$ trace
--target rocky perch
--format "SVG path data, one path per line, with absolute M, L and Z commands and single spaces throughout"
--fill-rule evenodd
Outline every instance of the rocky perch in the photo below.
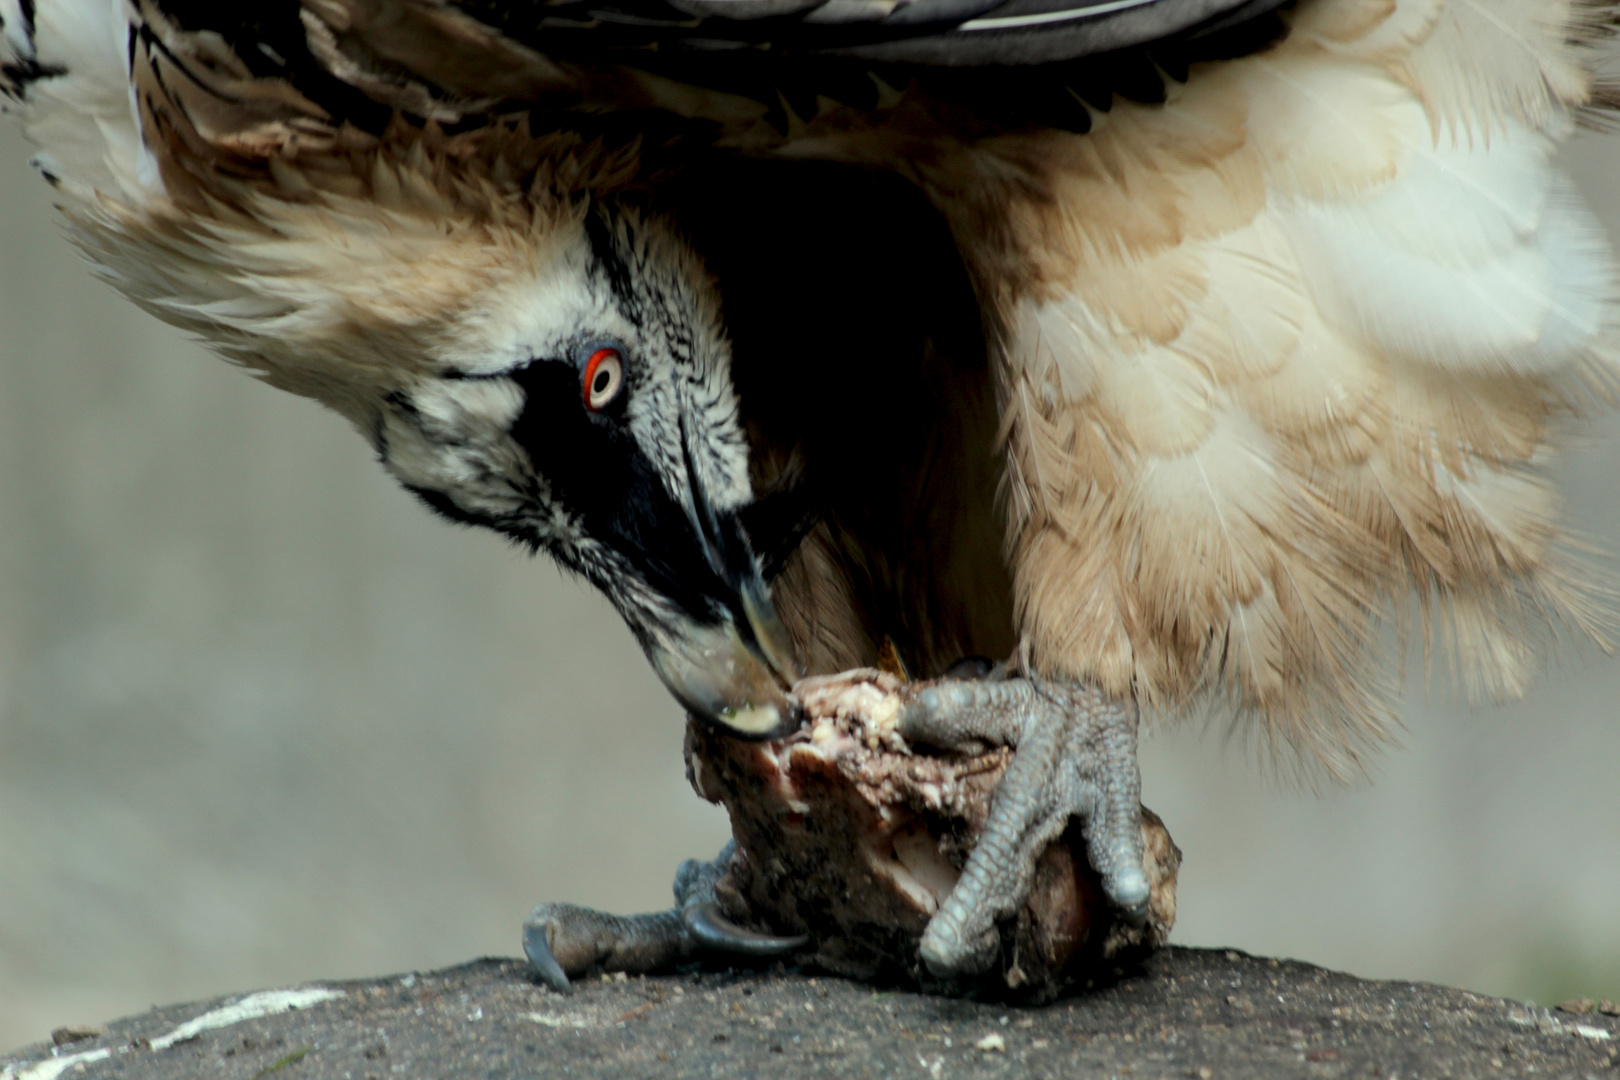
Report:
M 430 974 L 322 984 L 163 1008 L 94 1029 L 59 1029 L 53 1043 L 34 1044 L 0 1059 L 0 1080 L 219 1078 L 223 1080 L 379 1080 L 399 1076 L 423 1078 L 850 1076 L 992 1077 L 1474 1077 L 1492 1075 L 1620 1077 L 1620 1020 L 1595 1010 L 1575 1016 L 1433 985 L 1367 981 L 1297 962 L 1259 959 L 1233 951 L 1169 948 L 1108 985 L 1037 1008 L 933 997 L 780 970 L 702 970 L 668 976 L 591 978 L 567 996 L 536 986 L 522 962 L 486 959 Z

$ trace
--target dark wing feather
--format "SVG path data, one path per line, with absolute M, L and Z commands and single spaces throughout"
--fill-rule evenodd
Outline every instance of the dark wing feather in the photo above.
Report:
M 658 106 L 621 75 L 624 68 L 761 103 L 768 123 L 785 132 L 793 116 L 808 120 L 822 97 L 862 110 L 876 107 L 882 87 L 921 85 L 934 97 L 969 104 L 988 124 L 1088 130 L 1091 109 L 1107 109 L 1115 95 L 1138 101 L 1163 100 L 1166 78 L 1181 80 L 1192 62 L 1238 55 L 1266 46 L 1283 31 L 1274 11 L 1284 0 L 317 0 L 224 4 L 208 0 L 142 0 L 142 6 L 182 30 L 216 32 L 257 78 L 282 78 L 336 119 L 376 132 L 397 112 L 454 124 L 517 108 L 619 110 Z
M 712 53 L 738 47 L 766 47 L 780 53 L 831 53 L 884 62 L 953 66 L 1042 64 L 1078 58 L 1176 37 L 1191 38 L 1278 7 L 1282 0 L 609 0 L 449 0 L 458 10 L 546 51 L 581 55 L 628 49 L 690 49 Z

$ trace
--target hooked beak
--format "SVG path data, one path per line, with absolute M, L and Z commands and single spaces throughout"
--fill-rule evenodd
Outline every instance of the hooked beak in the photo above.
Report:
M 747 633 L 729 619 L 717 625 L 688 624 L 677 641 L 648 649 L 650 660 L 670 691 L 691 712 L 738 735 L 755 739 L 781 738 L 797 729 L 801 722 L 800 710 L 784 691 L 791 678 L 770 664 Z
M 775 609 L 757 557 L 736 514 L 715 515 L 700 497 L 691 515 L 709 565 L 730 596 L 716 597 L 728 614 L 715 624 L 689 622 L 647 649 L 650 661 L 674 696 L 698 716 L 742 736 L 757 739 L 781 738 L 799 727 L 802 713 L 785 691 L 800 677 L 792 643 Z

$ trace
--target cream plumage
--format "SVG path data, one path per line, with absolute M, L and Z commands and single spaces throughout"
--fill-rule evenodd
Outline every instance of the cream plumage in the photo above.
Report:
M 1550 159 L 1591 90 L 1570 35 L 1580 11 L 1555 13 L 1551 4 L 1304 5 L 1283 45 L 1187 86 L 1166 110 L 1118 109 L 1061 171 L 1063 214 L 1036 215 L 1030 260 L 1053 269 L 1004 293 L 1014 554 L 1022 624 L 1041 663 L 1175 710 L 1201 690 L 1227 694 L 1277 736 L 1337 771 L 1352 770 L 1364 744 L 1384 734 L 1384 704 L 1374 655 L 1414 592 L 1470 686 L 1498 696 L 1522 693 L 1531 674 L 1533 643 L 1551 618 L 1601 640 L 1604 620 L 1559 546 L 1557 498 L 1544 473 L 1557 420 L 1601 399 L 1613 382 L 1614 265 L 1605 238 Z
M 700 540 L 706 566 L 735 585 L 713 618 L 732 635 L 733 664 L 814 673 L 873 663 L 887 645 L 918 675 L 936 676 L 962 653 L 1019 654 L 1027 672 L 1088 685 L 1164 719 L 1215 706 L 1306 765 L 1349 776 L 1388 731 L 1390 677 L 1414 627 L 1484 696 L 1521 694 L 1551 628 L 1607 644 L 1603 594 L 1575 564 L 1547 469 L 1566 421 L 1607 402 L 1615 379 L 1616 269 L 1607 240 L 1558 171 L 1553 151 L 1597 101 L 1591 51 L 1609 30 L 1608 7 L 1556 0 L 1304 0 L 1282 13 L 1242 11 L 1269 32 L 1230 42 L 1231 27 L 1162 34 L 1190 69 L 1149 50 L 1161 102 L 1084 88 L 1084 58 L 1056 70 L 1065 127 L 1046 126 L 1049 83 L 910 67 L 904 40 L 792 54 L 811 74 L 756 85 L 718 61 L 580 52 L 520 3 L 502 20 L 452 3 L 312 0 L 247 33 L 181 3 L 1 2 L 5 79 L 87 255 L 129 297 L 281 386 L 333 405 L 374 441 L 392 472 L 440 509 L 545 547 L 610 593 L 681 700 L 730 722 L 773 691 L 719 692 L 676 628 L 676 572 L 644 566 L 648 551 L 604 526 L 516 427 L 540 396 L 534 358 L 572 353 L 578 326 L 630 353 L 673 357 L 675 375 L 630 400 L 634 450 Z M 707 218 L 655 194 L 718 162 L 770 162 L 774 177 L 831 164 L 902 179 L 942 220 L 973 296 L 980 337 L 952 336 L 921 285 L 933 273 L 905 249 L 863 280 L 896 288 L 895 324 L 916 317 L 923 404 L 942 418 L 919 435 L 877 424 L 859 436 L 897 459 L 862 496 L 839 496 L 775 558 L 766 526 L 728 529 L 808 464 L 823 488 L 861 484 L 850 461 L 823 467 L 802 421 L 758 407 L 785 382 L 737 330 L 739 279 L 701 240 Z M 1102 82 L 1140 80 L 1126 69 L 1095 61 Z M 758 581 L 780 561 L 771 615 Z M 892 520 L 870 508 L 887 496 L 911 504 Z M 714 0 L 690 0 L 681 11 L 710 18 Z M 618 207 L 598 227 L 592 204 Z

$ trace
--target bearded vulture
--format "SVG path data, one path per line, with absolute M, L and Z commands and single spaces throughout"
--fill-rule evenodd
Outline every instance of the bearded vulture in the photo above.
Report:
M 351 420 L 390 473 L 435 510 L 543 551 L 605 592 L 687 711 L 740 737 L 777 737 L 800 722 L 797 679 L 886 663 L 909 674 L 898 725 L 919 741 L 1013 746 L 982 837 L 921 939 L 920 958 L 936 976 L 971 975 L 993 961 L 996 926 L 1027 898 L 1035 855 L 1075 817 L 1111 903 L 1139 920 L 1148 899 L 1139 816 L 1136 726 L 1215 709 L 1300 769 L 1354 776 L 1391 727 L 1389 674 L 1412 638 L 1436 649 L 1483 696 L 1521 694 L 1552 631 L 1605 641 L 1603 593 L 1571 554 L 1548 470 L 1562 431 L 1616 389 L 1616 271 L 1607 240 L 1553 161 L 1557 145 L 1613 98 L 1591 73 L 1614 12 L 1599 0 L 104 0 L 0 0 L 0 89 L 39 148 L 38 165 L 95 270 L 136 303 L 277 387 L 316 399 Z M 699 918 L 622 930 L 776 949 Z M 542 919 L 526 938 L 540 974 L 566 986 Z

